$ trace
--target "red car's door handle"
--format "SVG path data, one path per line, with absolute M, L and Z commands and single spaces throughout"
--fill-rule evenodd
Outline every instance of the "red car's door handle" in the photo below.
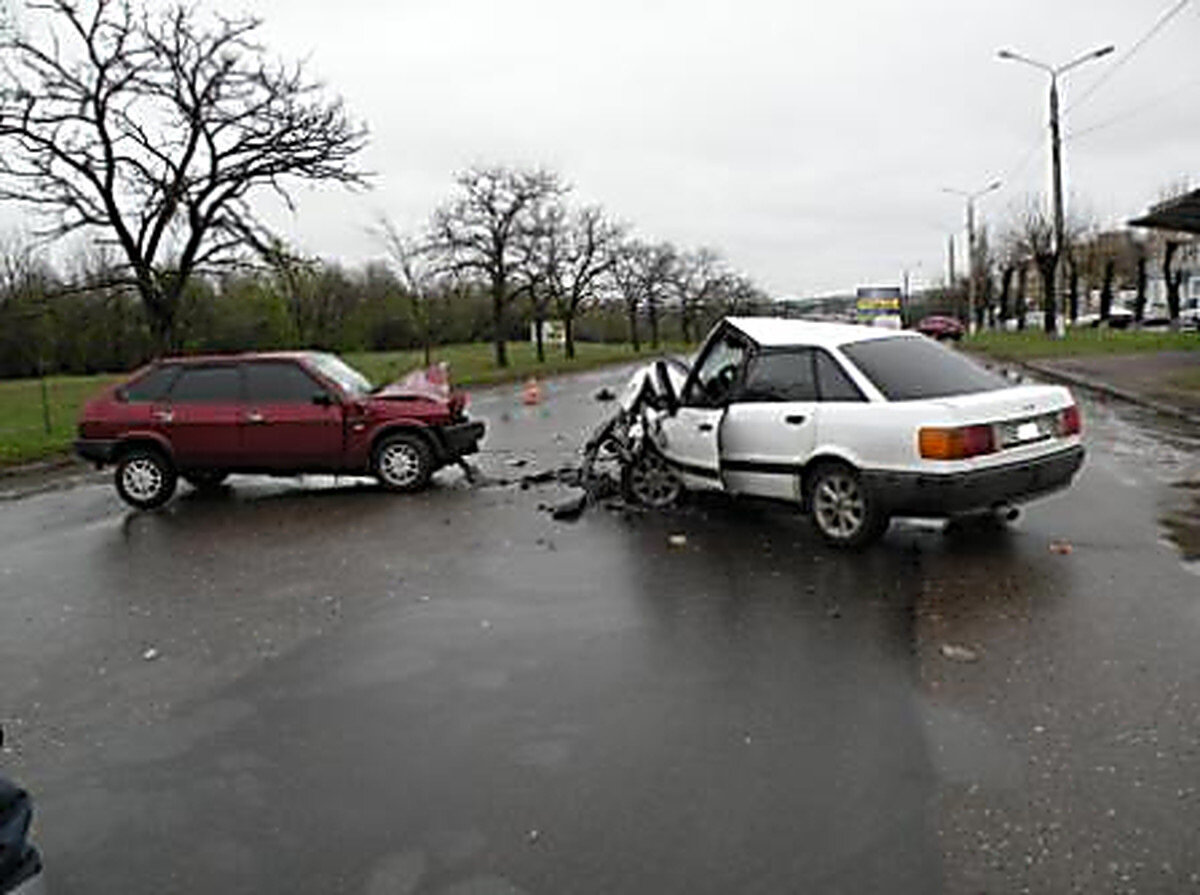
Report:
M 263 415 L 256 411 L 249 411 L 246 416 L 246 422 L 252 424 L 264 424 L 267 422 Z
M 806 420 L 806 416 L 802 415 L 788 415 L 784 417 L 785 424 L 797 426 L 804 424 Z
M 713 425 L 709 423 L 700 423 L 697 429 L 701 432 L 711 432 L 713 429 Z
M 154 411 L 152 414 L 153 420 L 164 423 L 169 423 L 173 421 L 173 412 L 169 410 L 162 411 Z

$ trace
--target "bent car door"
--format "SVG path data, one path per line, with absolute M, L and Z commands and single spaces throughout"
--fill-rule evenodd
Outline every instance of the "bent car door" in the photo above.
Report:
M 658 445 L 664 456 L 690 489 L 722 490 L 719 441 L 722 421 L 730 398 L 740 384 L 748 348 L 748 342 L 736 332 L 725 330 L 714 337 L 703 351 L 686 383 L 676 412 L 662 419 L 659 430 Z
M 747 365 L 744 383 L 728 409 L 721 432 L 721 466 L 727 488 L 730 492 L 793 500 L 800 500 L 801 471 L 816 443 L 818 397 L 814 351 L 806 346 L 762 351 L 751 357 Z

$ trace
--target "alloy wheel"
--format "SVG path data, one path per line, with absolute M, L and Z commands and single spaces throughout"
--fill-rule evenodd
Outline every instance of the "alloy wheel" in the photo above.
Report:
M 848 472 L 838 470 L 822 475 L 817 483 L 813 498 L 814 514 L 821 529 L 828 535 L 839 540 L 851 540 L 864 526 L 867 516 L 866 498 L 856 477 Z

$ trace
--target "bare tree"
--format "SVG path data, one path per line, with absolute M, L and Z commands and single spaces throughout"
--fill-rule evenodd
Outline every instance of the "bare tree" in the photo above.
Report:
M 1039 196 L 1029 196 L 1020 211 L 1017 224 L 1020 245 L 1026 258 L 1032 260 L 1039 274 L 1042 285 L 1043 317 L 1045 333 L 1054 334 L 1057 328 L 1057 311 L 1054 290 L 1058 256 L 1055 250 L 1053 221 L 1044 208 L 1044 203 Z
M 462 195 L 435 213 L 432 226 L 434 243 L 445 258 L 445 269 L 463 276 L 477 276 L 486 280 L 491 296 L 496 364 L 507 367 L 506 334 L 506 309 L 515 298 L 531 289 L 532 283 L 527 277 L 545 208 L 568 191 L 556 174 L 542 170 L 490 167 L 472 169 L 455 178 Z
M 660 345 L 659 328 L 661 312 L 672 286 L 672 271 L 678 254 L 674 246 L 667 242 L 652 244 L 636 240 L 628 240 L 618 248 L 614 260 L 612 277 L 625 305 L 630 329 L 630 338 L 636 351 L 641 350 L 637 324 L 640 313 L 644 308 L 650 328 L 651 347 L 656 350 Z
M 671 283 L 679 303 L 682 332 L 684 340 L 689 343 L 693 341 L 693 324 L 696 317 L 721 286 L 726 275 L 720 255 L 714 249 L 703 247 L 695 251 L 677 256 L 671 271 Z
M 575 358 L 574 324 L 581 307 L 597 294 L 603 277 L 614 267 L 616 249 L 622 234 L 622 228 L 606 219 L 601 208 L 587 207 L 570 214 L 561 206 L 553 206 L 539 241 L 538 261 L 540 285 L 559 319 L 563 322 L 565 339 L 564 349 L 566 358 Z M 541 335 L 539 327 L 538 342 L 541 351 Z
M 161 348 L 173 347 L 179 301 L 189 277 L 199 270 L 244 257 L 245 246 L 267 247 L 270 236 L 250 205 L 255 194 L 267 189 L 291 207 L 290 180 L 331 181 L 357 187 L 366 181 L 351 161 L 366 142 L 366 129 L 350 120 L 339 99 L 323 99 L 321 86 L 307 77 L 302 66 L 270 62 L 255 36 L 262 23 L 257 17 L 202 17 L 196 7 L 178 5 L 156 12 L 109 0 L 43 0 L 29 5 L 48 19 L 50 38 L 40 41 L 18 35 L 3 41 L 4 62 L 0 70 L 0 197 L 17 200 L 41 212 L 47 222 L 40 234 L 52 239 L 79 231 L 99 232 L 119 246 Z
M 295 337 L 302 346 L 314 345 L 321 330 L 321 310 L 316 306 L 314 282 L 320 267 L 319 259 L 304 256 L 292 249 L 281 239 L 272 237 L 260 250 L 260 254 L 275 280 L 276 287 L 282 292 Z
M 430 366 L 433 329 L 432 305 L 435 294 L 442 289 L 433 246 L 428 241 L 422 241 L 411 235 L 401 233 L 390 219 L 382 216 L 375 232 L 387 252 L 392 267 L 408 299 L 411 312 L 421 334 L 425 367 Z

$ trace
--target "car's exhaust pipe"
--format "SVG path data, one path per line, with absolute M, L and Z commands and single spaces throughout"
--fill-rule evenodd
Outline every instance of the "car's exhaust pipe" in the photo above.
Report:
M 993 507 L 993 511 L 997 517 L 1008 523 L 1014 522 L 1020 517 L 1021 513 L 1019 508 L 1010 504 L 1005 503 L 1003 504 L 997 504 Z

